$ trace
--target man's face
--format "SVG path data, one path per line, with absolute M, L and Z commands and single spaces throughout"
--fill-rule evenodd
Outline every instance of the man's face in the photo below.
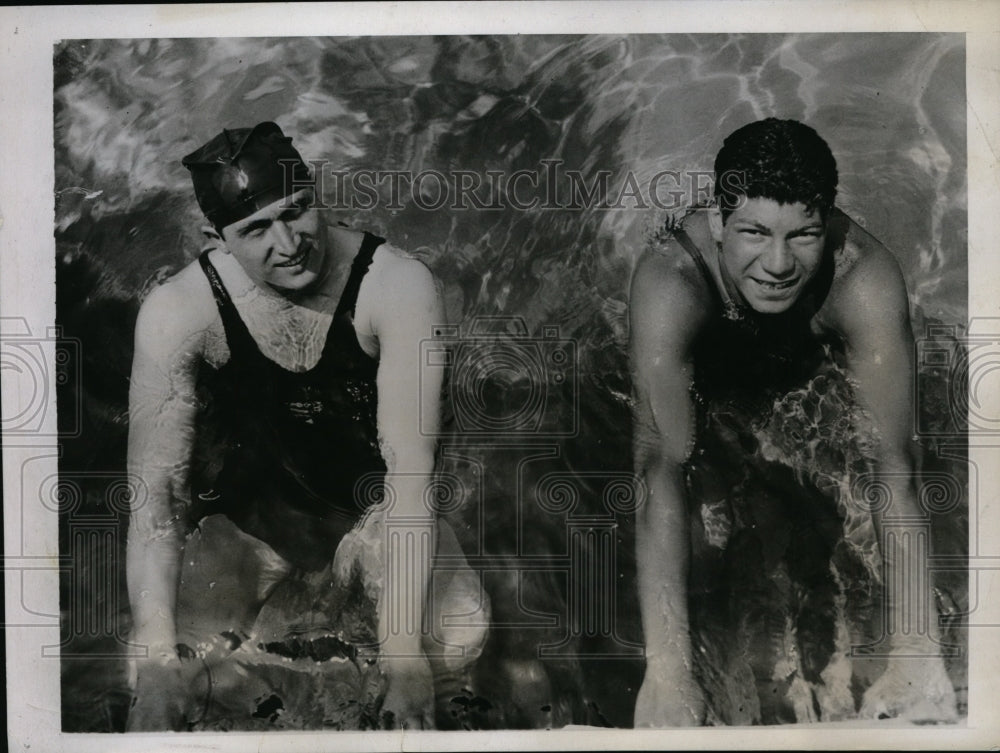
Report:
M 319 279 L 325 268 L 327 250 L 326 246 L 325 225 L 321 222 L 318 211 L 314 206 L 312 189 L 303 189 L 269 205 L 244 219 L 223 227 L 222 233 L 227 247 L 256 285 L 266 285 L 279 291 L 297 292 L 305 289 Z
M 721 244 L 720 265 L 722 273 L 735 287 L 748 305 L 759 313 L 774 314 L 781 313 L 791 308 L 819 269 L 825 246 L 825 225 L 818 210 L 809 211 L 803 203 L 781 204 L 772 199 L 753 198 L 731 213 L 723 225 L 720 215 L 716 214 L 711 224 L 713 238 Z

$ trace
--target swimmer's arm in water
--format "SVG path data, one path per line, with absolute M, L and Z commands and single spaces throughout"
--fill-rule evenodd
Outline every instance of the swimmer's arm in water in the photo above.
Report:
M 359 323 L 369 322 L 379 346 L 378 391 L 378 430 L 396 502 L 386 514 L 387 522 L 412 528 L 417 543 L 426 533 L 424 544 L 407 545 L 405 534 L 395 547 L 390 539 L 386 552 L 384 587 L 378 613 L 382 661 L 390 682 L 383 708 L 394 713 L 396 723 L 409 728 L 431 728 L 433 721 L 433 690 L 429 666 L 422 652 L 422 621 L 430 578 L 434 514 L 428 507 L 426 493 L 434 467 L 441 384 L 440 370 L 421 370 L 420 342 L 432 335 L 432 327 L 444 323 L 443 307 L 431 272 L 417 260 L 405 258 L 386 248 L 379 257 L 368 287 L 361 289 L 357 309 Z M 403 578 L 392 578 L 393 573 L 403 573 Z
M 195 381 L 203 343 L 204 323 L 199 320 L 201 312 L 181 283 L 175 280 L 152 291 L 141 307 L 137 320 L 129 399 L 128 471 L 144 483 L 147 494 L 131 511 L 128 533 L 126 563 L 127 582 L 133 622 L 132 641 L 149 649 L 149 659 L 137 661 L 136 699 L 128 720 L 129 730 L 176 729 L 183 723 L 182 692 L 171 684 L 180 680 L 175 644 L 175 604 L 185 532 L 185 515 L 189 504 L 188 473 L 197 410 Z
M 869 236 L 859 238 L 866 245 L 857 256 L 858 261 L 837 283 L 832 305 L 834 325 L 845 339 L 849 371 L 857 386 L 859 400 L 871 417 L 878 434 L 877 469 L 890 490 L 892 503 L 887 512 L 872 516 L 881 547 L 884 542 L 884 518 L 923 519 L 914 491 L 919 460 L 912 437 L 914 422 L 913 359 L 914 349 L 906 287 L 898 265 L 891 253 Z M 938 638 L 937 615 L 928 592 L 915 599 L 917 584 L 924 583 L 925 562 L 916 561 L 915 540 L 916 529 L 910 529 L 910 538 L 900 537 L 891 551 L 883 552 L 886 608 L 898 629 L 891 637 L 890 652 L 898 654 L 912 653 L 932 658 L 898 657 L 891 661 L 884 677 L 867 692 L 861 714 L 868 716 L 881 714 L 936 718 L 954 718 L 954 695 L 933 641 Z M 909 626 L 908 634 L 899 628 Z
M 692 344 L 705 319 L 704 300 L 695 281 L 670 260 L 651 250 L 640 260 L 633 277 L 630 298 L 630 356 L 635 392 L 634 450 L 637 475 L 645 483 L 648 497 L 636 513 L 638 589 L 647 663 L 634 714 L 634 725 L 659 727 L 700 724 L 705 710 L 701 692 L 692 672 L 692 649 L 689 631 L 687 586 L 690 554 L 690 535 L 682 467 L 694 439 L 695 413 L 690 391 L 693 377 Z

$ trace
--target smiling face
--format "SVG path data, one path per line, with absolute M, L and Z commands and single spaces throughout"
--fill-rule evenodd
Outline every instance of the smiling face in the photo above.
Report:
M 314 205 L 312 189 L 303 189 L 275 202 L 252 214 L 223 228 L 222 233 L 226 246 L 256 285 L 266 286 L 281 292 L 297 292 L 305 290 L 322 277 L 325 267 L 327 254 L 325 228 Z
M 825 246 L 825 223 L 818 209 L 808 210 L 803 203 L 783 204 L 768 198 L 751 198 L 730 213 L 725 221 L 717 210 L 710 215 L 710 226 L 713 238 L 720 246 L 720 270 L 728 287 L 737 290 L 744 302 L 757 312 L 776 315 L 791 308 L 819 270 Z

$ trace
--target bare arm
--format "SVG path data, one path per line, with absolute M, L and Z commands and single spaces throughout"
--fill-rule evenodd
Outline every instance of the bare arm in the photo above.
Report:
M 898 659 L 891 663 L 882 683 L 874 685 L 861 712 L 866 715 L 889 714 L 946 717 L 954 715 L 954 696 L 934 644 L 939 635 L 936 611 L 931 605 L 929 588 L 919 588 L 926 583 L 927 549 L 918 549 L 917 538 L 926 535 L 925 516 L 916 499 L 917 453 L 912 438 L 915 404 L 913 388 L 913 343 L 906 287 L 896 261 L 887 250 L 874 244 L 864 250 L 863 260 L 850 272 L 839 301 L 837 319 L 847 345 L 848 366 L 857 387 L 859 401 L 871 417 L 877 435 L 876 480 L 889 489 L 891 501 L 887 510 L 872 514 L 884 562 L 886 625 L 891 627 L 889 649 Z M 893 687 L 898 675 L 901 687 Z
M 389 475 L 387 479 L 396 500 L 385 515 L 387 532 L 384 588 L 379 607 L 379 634 L 383 641 L 381 651 L 391 682 L 386 704 L 406 726 L 430 726 L 430 704 L 433 698 L 429 672 L 421 647 L 422 629 L 434 539 L 434 515 L 427 503 L 427 489 L 434 469 L 437 420 L 441 385 L 440 370 L 421 370 L 420 344 L 445 317 L 431 272 L 419 261 L 391 257 L 380 275 L 379 299 L 373 321 L 380 352 L 378 376 L 378 428 Z
M 864 263 L 852 270 L 839 319 L 847 348 L 848 365 L 858 391 L 858 399 L 871 417 L 878 441 L 876 463 L 877 481 L 886 484 L 891 492 L 891 504 L 883 514 L 876 511 L 873 517 L 880 543 L 884 543 L 884 518 L 917 520 L 924 517 L 916 502 L 915 487 L 916 474 L 915 451 L 912 441 L 914 399 L 913 388 L 913 345 L 905 286 L 897 265 L 887 252 L 868 253 Z M 902 604 L 895 571 L 904 565 L 905 557 L 886 560 L 885 580 L 890 611 L 897 616 Z
M 157 690 L 148 685 L 152 665 L 167 666 L 176 661 L 175 605 L 185 528 L 184 517 L 189 500 L 188 473 L 196 413 L 195 380 L 201 337 L 190 325 L 189 304 L 178 298 L 177 291 L 167 287 L 154 290 L 142 306 L 137 320 L 129 402 L 128 471 L 141 479 L 149 492 L 141 504 L 133 505 L 128 532 L 126 569 L 133 624 L 132 641 L 148 648 L 149 659 L 139 662 L 137 704 L 128 721 L 131 729 L 177 727 L 179 709 L 165 709 Z
M 630 352 L 636 400 L 634 436 L 635 468 L 649 491 L 645 505 L 637 511 L 637 562 L 640 609 L 646 644 L 647 671 L 635 711 L 635 726 L 666 726 L 701 723 L 702 710 L 700 695 L 691 674 L 692 652 L 689 631 L 687 590 L 690 548 L 690 531 L 682 468 L 694 439 L 695 417 L 690 392 L 693 375 L 691 347 L 702 317 L 695 287 L 662 259 L 650 256 L 641 260 L 633 280 L 630 302 Z

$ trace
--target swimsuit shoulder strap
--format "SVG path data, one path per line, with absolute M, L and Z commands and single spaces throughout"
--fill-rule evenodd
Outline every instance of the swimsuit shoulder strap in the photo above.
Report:
M 231 352 L 235 351 L 258 350 L 245 324 L 239 314 L 217 270 L 209 259 L 209 251 L 204 251 L 198 258 L 199 263 L 209 283 L 222 320 L 227 342 Z
M 730 296 L 725 289 L 720 290 L 712 274 L 707 261 L 701 251 L 682 228 L 676 228 L 672 234 L 694 261 L 705 279 L 709 287 L 723 306 L 728 307 L 732 305 Z
M 375 251 L 386 240 L 366 232 L 359 250 L 353 261 L 350 273 L 336 310 L 335 317 L 347 312 L 353 318 L 362 280 L 371 265 Z

